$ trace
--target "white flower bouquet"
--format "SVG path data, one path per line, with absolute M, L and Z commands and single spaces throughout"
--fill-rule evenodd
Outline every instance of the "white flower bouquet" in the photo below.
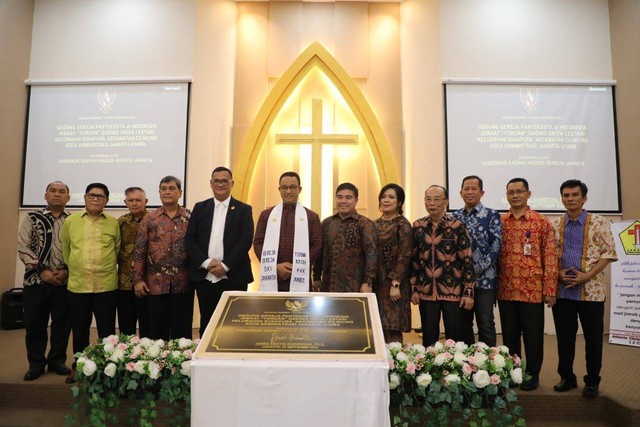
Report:
M 505 426 L 526 425 L 522 416 L 522 409 L 517 400 L 517 395 L 512 388 L 525 380 L 524 365 L 520 358 L 509 355 L 509 350 L 506 346 L 490 347 L 483 343 L 468 346 L 462 342 L 448 340 L 443 344 L 439 342 L 427 348 L 419 344 L 409 344 L 391 343 L 387 345 L 387 358 L 389 365 L 389 382 L 391 391 L 392 405 L 399 407 L 393 417 L 393 425 L 501 425 Z
M 94 344 L 89 345 L 82 353 L 77 353 L 76 374 L 77 384 L 71 388 L 75 399 L 72 408 L 73 412 L 68 418 L 67 423 L 71 425 L 78 423 L 94 426 L 119 425 L 118 413 L 117 409 L 121 399 L 129 399 L 132 404 L 128 415 L 127 423 L 143 426 L 148 425 L 158 416 L 157 403 L 163 403 L 164 415 L 177 425 L 188 424 L 190 415 L 190 361 L 199 341 L 183 338 L 170 341 L 154 340 L 121 334 L 109 336 Z

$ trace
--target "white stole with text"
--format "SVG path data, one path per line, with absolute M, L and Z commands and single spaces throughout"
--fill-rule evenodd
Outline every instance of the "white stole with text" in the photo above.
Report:
M 308 222 L 307 213 L 303 206 L 298 201 L 295 212 L 295 223 L 292 268 L 290 280 L 290 292 L 308 292 L 310 288 L 310 268 Z M 261 256 L 260 273 L 260 292 L 278 292 L 277 275 L 277 261 L 283 204 L 280 203 L 273 208 L 268 218 L 263 248 Z

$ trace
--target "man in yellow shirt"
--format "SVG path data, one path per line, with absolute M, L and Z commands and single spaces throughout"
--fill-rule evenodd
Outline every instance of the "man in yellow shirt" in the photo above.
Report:
M 61 241 L 64 259 L 69 271 L 68 286 L 73 338 L 73 354 L 83 351 L 89 344 L 89 334 L 93 315 L 96 320 L 98 336 L 103 338 L 115 333 L 115 320 L 118 282 L 117 271 L 117 257 L 120 247 L 120 228 L 116 219 L 103 211 L 108 202 L 109 192 L 107 186 L 101 183 L 92 183 L 87 186 L 85 194 L 85 209 L 68 217 L 63 226 Z M 74 382 L 73 371 L 66 381 Z

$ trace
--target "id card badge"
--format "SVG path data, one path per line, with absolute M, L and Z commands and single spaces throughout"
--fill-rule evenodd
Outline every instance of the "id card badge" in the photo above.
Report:
M 526 256 L 532 256 L 532 244 L 530 243 L 524 243 L 523 248 L 523 254 Z

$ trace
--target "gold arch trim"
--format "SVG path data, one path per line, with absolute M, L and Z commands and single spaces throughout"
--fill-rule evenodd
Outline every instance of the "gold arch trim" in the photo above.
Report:
M 380 181 L 382 185 L 391 182 L 398 182 L 397 170 L 395 166 L 389 144 L 375 115 L 364 95 L 353 80 L 335 58 L 318 42 L 314 42 L 306 49 L 302 53 L 286 71 L 274 86 L 257 115 L 243 145 L 240 156 L 235 165 L 234 174 L 235 185 L 233 191 L 235 197 L 241 200 L 247 200 L 249 196 L 250 184 L 257 160 L 269 130 L 275 118 L 291 94 L 304 77 L 315 67 L 319 68 L 332 82 L 342 95 L 359 122 L 367 138 L 377 168 Z

